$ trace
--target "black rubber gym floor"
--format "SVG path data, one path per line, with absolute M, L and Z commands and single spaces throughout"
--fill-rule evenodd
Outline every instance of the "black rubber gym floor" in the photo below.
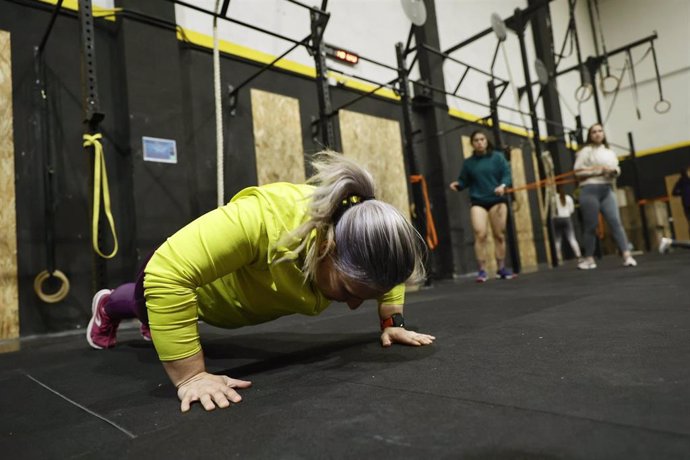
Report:
M 151 345 L 138 338 L 136 327 L 121 330 L 115 350 L 91 351 L 81 335 L 23 340 L 21 351 L 0 355 L 0 450 L 3 458 L 332 458 L 657 459 L 690 458 L 690 251 L 679 251 L 668 256 L 650 255 L 639 257 L 640 267 L 622 268 L 618 258 L 604 258 L 599 269 L 580 273 L 573 265 L 479 285 L 469 278 L 445 282 L 408 296 L 406 319 L 410 328 L 436 335 L 437 342 L 428 348 L 380 347 L 374 305 L 365 305 L 353 313 L 338 303 L 318 317 L 293 316 L 260 326 L 231 331 L 201 326 L 209 370 L 253 381 L 253 387 L 242 392 L 244 402 L 230 408 L 207 413 L 197 404 L 190 413 L 181 415 L 173 386 L 169 383 Z

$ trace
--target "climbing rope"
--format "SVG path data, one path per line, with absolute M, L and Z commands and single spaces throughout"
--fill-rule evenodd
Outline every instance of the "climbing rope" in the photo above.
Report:
M 217 206 L 220 207 L 224 205 L 224 158 L 223 153 L 224 149 L 223 122 L 222 110 L 221 81 L 219 50 L 219 43 L 217 23 L 218 15 L 213 17 L 213 63 L 214 85 L 215 115 L 216 120 L 217 180 Z M 214 12 L 219 13 L 220 0 L 216 0 Z

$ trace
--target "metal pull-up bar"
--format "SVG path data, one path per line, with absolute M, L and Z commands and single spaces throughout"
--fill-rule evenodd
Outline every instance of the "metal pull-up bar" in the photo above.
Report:
M 523 16 L 529 15 L 552 2 L 554 0 L 543 0 L 542 3 L 531 6 L 524 10 L 520 10 L 520 14 L 516 14 L 504 20 L 505 24 L 513 30 L 516 26 L 515 21 L 519 20 Z M 490 27 L 459 43 L 444 51 L 444 54 L 449 54 L 462 48 L 487 35 L 493 33 L 493 28 Z
M 237 96 L 238 92 L 245 86 L 267 70 L 273 67 L 275 64 L 286 56 L 299 46 L 307 43 L 311 37 L 311 33 L 301 41 L 295 44 L 279 56 L 274 59 L 269 63 L 266 64 L 260 69 L 235 87 L 231 86 L 229 88 L 229 95 L 231 115 L 235 115 Z
M 48 26 L 40 43 L 38 47 L 38 54 L 41 54 L 44 48 L 51 33 L 58 14 L 60 11 L 64 0 L 58 0 L 58 1 L 54 9 L 50 20 Z
M 625 52 L 631 49 L 646 43 L 657 39 L 659 37 L 655 31 L 652 35 L 615 49 L 604 54 L 592 57 L 599 65 L 606 59 L 611 56 Z M 555 76 L 557 77 L 574 70 L 579 70 L 579 64 L 560 71 L 556 72 Z
M 322 8 L 318 8 L 307 5 L 296 0 L 284 0 L 290 3 L 294 4 L 309 10 L 310 12 L 318 14 L 329 14 L 325 12 L 327 4 L 327 0 L 324 0 L 321 7 Z
M 164 1 L 183 6 L 208 15 L 212 17 L 216 17 L 235 24 L 260 32 L 264 33 L 271 36 L 296 44 L 300 43 L 300 41 L 262 28 L 239 20 L 227 17 L 219 13 L 214 12 L 181 0 L 166 0 Z

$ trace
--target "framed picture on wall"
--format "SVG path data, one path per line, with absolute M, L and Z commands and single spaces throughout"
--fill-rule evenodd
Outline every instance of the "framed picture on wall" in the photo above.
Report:
M 174 140 L 142 136 L 143 150 L 143 159 L 146 161 L 177 164 L 176 140 Z

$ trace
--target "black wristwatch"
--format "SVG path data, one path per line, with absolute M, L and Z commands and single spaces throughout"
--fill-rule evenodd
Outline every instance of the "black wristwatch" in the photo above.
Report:
M 405 324 L 403 315 L 399 313 L 396 313 L 386 319 L 381 321 L 380 325 L 382 331 L 389 327 L 404 327 Z

